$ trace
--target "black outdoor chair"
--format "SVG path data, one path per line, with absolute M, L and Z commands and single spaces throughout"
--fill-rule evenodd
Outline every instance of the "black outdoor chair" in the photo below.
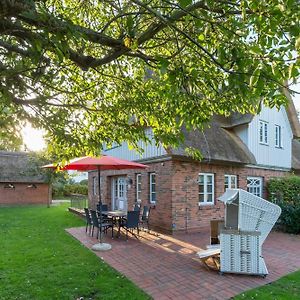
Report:
M 89 230 L 89 234 L 91 234 L 92 226 L 93 225 L 92 220 L 90 214 L 90 212 L 88 208 L 84 208 L 85 215 L 86 221 L 86 234 Z
M 108 210 L 108 205 L 106 204 L 102 204 L 101 209 L 102 212 L 107 212 Z
M 135 203 L 133 209 L 135 211 L 140 211 L 140 204 L 139 203 Z
M 113 223 L 103 219 L 102 216 L 99 216 L 96 211 L 92 210 L 91 209 L 92 227 L 92 237 L 93 235 L 95 226 L 97 229 L 97 238 L 99 238 L 99 237 L 102 232 L 107 233 L 108 228 L 112 228 L 112 238 L 113 236 Z
M 137 229 L 138 236 L 139 234 L 139 216 L 140 212 L 138 211 L 128 211 L 127 214 L 127 218 L 122 220 L 121 224 L 120 226 L 126 230 L 126 240 L 128 240 L 128 232 L 129 232 L 134 236 L 137 238 L 139 238 L 134 234 L 133 229 Z
M 142 225 L 145 230 L 145 224 L 147 227 L 148 231 L 150 231 L 149 222 L 150 213 L 151 207 L 145 206 L 144 205 L 143 210 L 140 222 L 138 223 Z

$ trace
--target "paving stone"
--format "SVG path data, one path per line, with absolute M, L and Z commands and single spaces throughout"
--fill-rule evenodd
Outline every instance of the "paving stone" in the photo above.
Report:
M 197 258 L 196 252 L 206 247 L 209 240 L 209 228 L 204 228 L 200 233 L 178 234 L 171 236 L 159 234 L 159 238 L 144 232 L 139 239 L 131 238 L 126 242 L 124 237 L 111 239 L 109 235 L 104 238 L 104 242 L 111 244 L 113 249 L 105 252 L 95 252 L 96 255 L 133 281 L 155 299 L 182 299 L 187 300 L 192 299 L 219 300 L 228 299 L 247 290 L 266 284 L 300 268 L 300 237 L 276 232 L 272 232 L 264 244 L 263 252 L 269 272 L 266 278 L 251 276 L 228 274 L 220 275 L 216 272 L 207 270 Z M 89 249 L 97 243 L 96 239 L 87 235 L 84 227 L 67 229 L 67 231 Z M 282 245 L 286 246 L 283 252 Z

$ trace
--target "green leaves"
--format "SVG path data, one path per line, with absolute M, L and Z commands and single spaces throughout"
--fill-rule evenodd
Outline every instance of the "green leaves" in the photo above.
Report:
M 291 83 L 299 77 L 299 61 L 296 57 L 300 47 L 299 10 L 295 1 L 288 0 L 281 6 L 271 1 L 243 0 L 234 9 L 231 3 L 225 1 L 217 4 L 213 1 L 200 2 L 189 0 L 169 1 L 167 6 L 164 1 L 134 2 L 128 0 L 107 2 L 97 1 L 61 1 L 49 0 L 25 5 L 21 17 L 18 13 L 3 17 L 2 24 L 5 28 L 5 35 L 0 35 L 1 106 L 8 107 L 16 122 L 25 118 L 49 131 L 50 148 L 59 155 L 69 157 L 100 152 L 102 143 L 121 142 L 125 140 L 135 147 L 139 140 L 147 140 L 144 131 L 145 127 L 152 126 L 156 141 L 160 141 L 165 145 L 179 144 L 181 126 L 191 129 L 196 128 L 202 129 L 214 114 L 228 116 L 234 111 L 245 112 L 255 112 L 261 99 L 270 106 L 278 106 L 286 102 L 281 93 L 281 84 L 288 79 Z
M 250 83 L 249 81 L 250 87 L 254 87 L 256 85 L 260 78 L 261 69 L 261 65 L 260 66 L 259 64 L 253 72 L 250 78 Z
M 192 0 L 180 0 L 178 1 L 180 6 L 183 7 L 185 7 L 192 4 Z

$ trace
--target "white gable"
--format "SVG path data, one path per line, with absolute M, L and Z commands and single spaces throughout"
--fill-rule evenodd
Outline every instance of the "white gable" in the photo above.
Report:
M 240 137 L 254 155 L 258 165 L 264 167 L 286 168 L 291 169 L 292 145 L 292 140 L 293 134 L 285 108 L 281 107 L 279 111 L 275 108 L 270 108 L 263 106 L 261 112 L 253 118 L 253 120 L 247 125 L 242 126 L 235 129 L 236 134 Z M 267 123 L 268 133 L 267 132 L 268 140 L 266 144 L 260 142 L 260 121 Z M 279 125 L 281 127 L 282 147 L 280 148 L 275 146 L 275 125 Z
M 155 145 L 155 143 L 152 130 L 150 128 L 146 128 L 146 133 L 151 142 L 147 143 L 143 141 L 139 141 L 138 146 L 144 151 L 141 153 L 131 149 L 129 149 L 127 142 L 124 142 L 120 145 L 116 145 L 110 149 L 105 149 L 102 154 L 105 154 L 110 155 L 115 157 L 128 160 L 133 161 L 144 159 L 149 159 L 165 155 L 167 154 L 164 148 L 160 145 L 159 146 Z

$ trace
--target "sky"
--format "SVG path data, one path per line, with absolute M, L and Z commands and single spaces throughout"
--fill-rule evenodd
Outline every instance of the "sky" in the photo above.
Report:
M 22 129 L 22 133 L 24 144 L 24 148 L 27 150 L 35 151 L 39 151 L 44 149 L 46 145 L 43 137 L 45 133 L 43 130 L 38 130 L 31 127 L 30 123 L 26 123 L 26 126 Z

